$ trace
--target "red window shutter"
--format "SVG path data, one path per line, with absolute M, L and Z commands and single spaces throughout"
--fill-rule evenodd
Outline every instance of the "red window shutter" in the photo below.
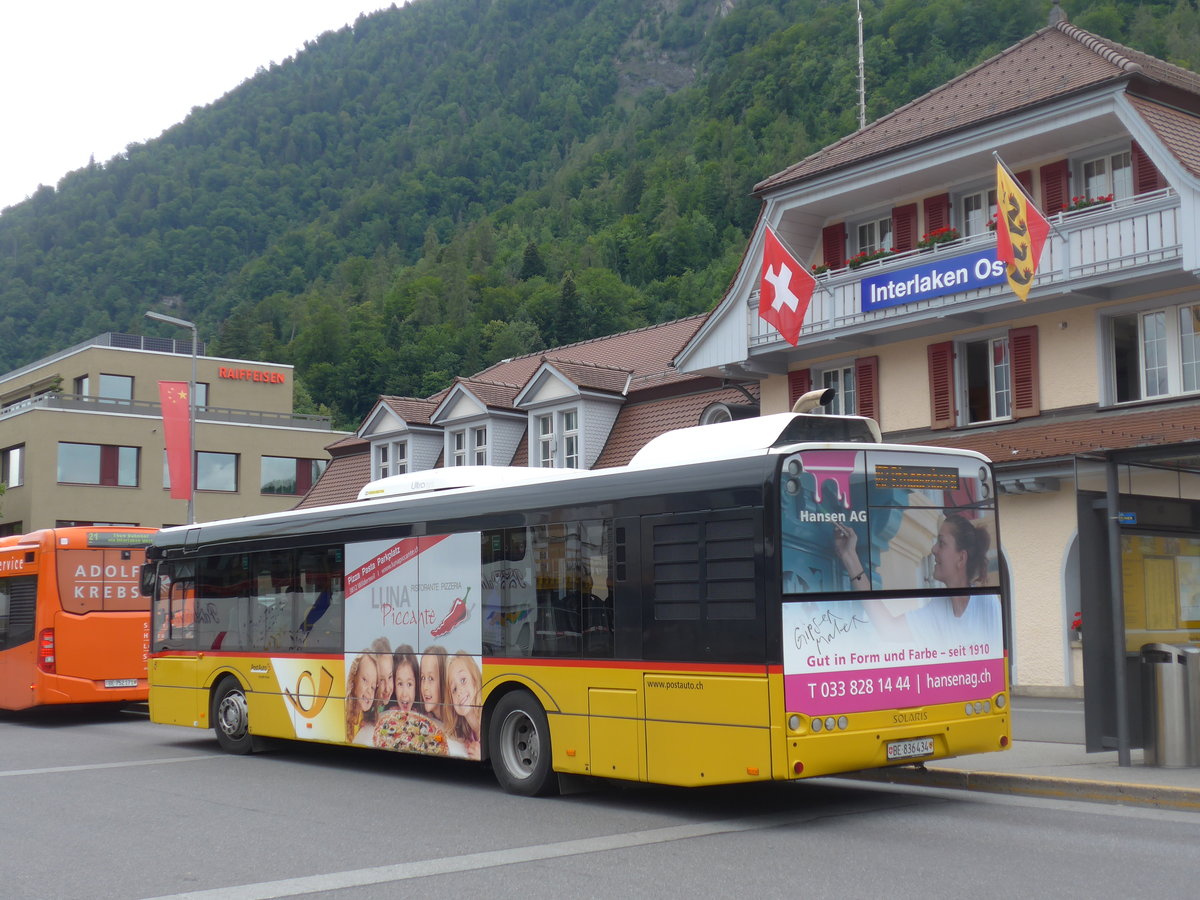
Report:
M 789 412 L 799 397 L 811 390 L 812 381 L 811 370 L 807 368 L 788 372 Z
M 878 374 L 879 360 L 878 356 L 858 358 L 855 362 L 855 382 L 857 397 L 857 414 L 879 421 L 879 389 Z
M 1166 181 L 1154 164 L 1136 142 L 1132 142 L 1131 151 L 1131 160 L 1134 172 L 1134 194 L 1141 194 L 1161 189 L 1167 186 Z
M 1065 209 L 1069 198 L 1069 172 L 1068 161 L 1064 159 L 1044 166 L 1039 170 L 1042 189 L 1042 212 L 1046 215 L 1052 215 Z
M 1013 393 L 1012 414 L 1014 419 L 1040 415 L 1039 369 L 1038 358 L 1038 334 L 1036 325 L 1009 330 L 1009 340 L 1012 364 L 1012 389 Z
M 846 262 L 846 233 L 844 223 L 837 223 L 824 228 L 822 233 L 823 255 L 824 264 L 831 268 L 842 268 Z
M 925 222 L 925 230 L 926 234 L 950 225 L 950 202 L 949 193 L 925 198 L 924 202 Z
M 1026 193 L 1032 196 L 1033 192 L 1033 174 L 1031 170 L 1026 170 L 1016 173 L 1016 179 L 1021 186 L 1025 189 Z
M 953 341 L 940 342 L 927 347 L 930 388 L 931 412 L 931 429 L 944 429 L 953 427 L 955 423 L 954 378 L 953 374 L 954 352 Z
M 913 250 L 917 240 L 917 203 L 913 203 L 894 208 L 892 212 L 893 230 L 892 228 L 893 246 L 898 253 Z

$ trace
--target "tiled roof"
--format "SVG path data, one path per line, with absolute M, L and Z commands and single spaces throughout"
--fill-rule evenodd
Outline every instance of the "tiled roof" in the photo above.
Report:
M 410 425 L 416 424 L 423 425 L 430 425 L 430 416 L 437 406 L 437 402 L 430 399 L 390 396 L 385 395 L 378 399 L 385 404 L 405 422 Z
M 513 409 L 515 397 L 520 392 L 520 386 L 516 384 L 510 384 L 489 380 L 473 378 L 458 378 L 455 382 L 455 386 L 461 386 L 484 403 L 488 408 L 507 409 Z
M 295 508 L 303 508 L 323 506 L 353 501 L 357 498 L 359 491 L 370 479 L 370 463 L 369 442 L 359 440 L 357 453 L 352 445 L 347 445 L 346 452 L 335 454 L 317 482 Z
M 675 396 L 648 402 L 629 402 L 620 410 L 607 442 L 593 468 L 597 469 L 624 465 L 652 438 L 673 429 L 697 425 L 701 414 L 706 407 L 717 402 L 739 405 L 747 403 L 747 396 L 738 389 L 727 388 Z M 749 391 L 757 397 L 758 385 L 750 385 Z
M 1195 441 L 1200 432 L 1200 402 L 1143 410 L 1129 410 L 1044 421 L 1030 420 L 1030 424 L 1010 424 L 978 431 L 944 432 L 936 436 L 912 441 L 916 443 L 956 447 L 981 452 L 998 464 L 1032 462 L 1099 451 L 1151 448 Z
M 1064 22 L 1043 29 L 943 85 L 763 181 L 755 186 L 755 193 L 762 194 L 844 166 L 897 151 L 967 127 L 1003 117 L 1090 88 L 1142 76 L 1160 84 L 1200 95 L 1200 75 L 1095 35 Z
M 628 368 L 579 362 L 555 357 L 545 357 L 543 361 L 551 365 L 578 386 L 616 394 L 624 394 L 629 384 L 632 370 Z
M 581 364 L 618 366 L 629 369 L 635 377 L 668 370 L 673 359 L 692 337 L 707 317 L 706 313 L 652 326 L 555 348 L 547 352 L 556 360 L 567 360 Z M 502 361 L 477 373 L 473 377 L 520 385 L 524 385 L 547 357 L 546 351 Z
M 1153 102 L 1144 98 L 1131 95 L 1128 99 L 1146 122 L 1192 175 L 1200 176 L 1200 117 L 1178 109 Z

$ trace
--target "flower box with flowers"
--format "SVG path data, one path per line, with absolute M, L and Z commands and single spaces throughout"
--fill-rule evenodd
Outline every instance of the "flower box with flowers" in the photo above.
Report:
M 1102 204 L 1111 203 L 1114 199 L 1114 194 L 1109 194 L 1093 197 L 1089 197 L 1085 195 L 1081 195 L 1072 197 L 1069 204 L 1064 204 L 1062 210 L 1065 214 L 1085 209 Z
M 829 265 L 822 263 L 814 263 L 811 267 L 811 271 L 814 276 L 823 274 L 829 272 L 831 268 Z
M 927 250 L 932 249 L 937 245 L 951 242 L 959 240 L 960 236 L 958 230 L 950 226 L 946 226 L 925 233 L 916 245 L 916 249 L 921 250 Z
M 894 255 L 896 251 L 892 248 L 886 249 L 881 248 L 873 251 L 863 251 L 851 258 L 847 262 L 847 266 L 852 269 L 856 269 L 865 264 L 872 262 Z

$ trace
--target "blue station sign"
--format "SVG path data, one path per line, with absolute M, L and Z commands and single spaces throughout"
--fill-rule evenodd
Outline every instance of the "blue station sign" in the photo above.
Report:
M 995 258 L 996 252 L 993 247 L 973 253 L 934 260 L 930 262 L 866 278 L 861 281 L 861 311 L 867 312 L 1000 284 L 1005 281 L 1005 264 Z

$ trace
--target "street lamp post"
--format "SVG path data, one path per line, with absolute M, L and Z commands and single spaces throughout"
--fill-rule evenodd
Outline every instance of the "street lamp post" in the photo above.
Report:
M 195 469 L 196 461 L 196 450 L 195 437 L 196 415 L 197 351 L 198 338 L 196 325 L 189 321 L 152 311 L 148 311 L 143 315 L 147 318 L 164 322 L 191 330 L 191 352 L 192 362 L 189 389 L 189 466 L 192 483 L 189 485 L 187 511 L 188 524 L 195 524 L 194 498 L 196 475 Z

